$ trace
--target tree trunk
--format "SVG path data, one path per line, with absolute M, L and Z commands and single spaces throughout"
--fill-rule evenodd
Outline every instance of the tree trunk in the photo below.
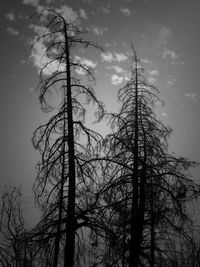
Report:
M 138 196 L 139 198 L 138 191 L 138 182 L 139 178 L 138 167 L 138 87 L 137 66 L 137 58 L 135 57 L 136 70 L 135 75 L 136 75 L 135 80 L 135 128 L 134 135 L 135 133 L 134 140 L 134 171 L 132 180 L 133 192 L 132 196 L 131 221 L 131 231 L 130 250 L 129 267 L 138 267 L 139 261 L 140 248 L 139 235 L 138 230 L 139 232 L 139 228 L 138 221 L 139 223 L 138 202 Z
M 65 45 L 66 53 L 66 66 L 67 88 L 67 119 L 68 137 L 68 163 L 69 173 L 68 177 L 69 181 L 68 188 L 68 205 L 67 210 L 66 233 L 66 239 L 65 248 L 64 265 L 66 267 L 73 267 L 74 263 L 75 238 L 75 161 L 74 142 L 73 119 L 73 112 L 71 90 L 71 83 L 70 62 L 67 30 L 66 23 L 64 20 Z

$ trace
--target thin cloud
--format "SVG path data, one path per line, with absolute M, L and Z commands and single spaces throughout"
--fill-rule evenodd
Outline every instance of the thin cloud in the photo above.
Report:
M 179 54 L 178 56 L 175 51 L 164 49 L 163 53 L 162 54 L 162 58 L 165 59 L 170 58 L 171 60 L 175 60 L 179 58 Z
M 148 80 L 149 83 L 154 84 L 158 81 L 153 77 L 150 77 Z
M 46 46 L 40 41 L 38 41 L 33 47 L 30 58 L 32 61 L 34 66 L 37 68 L 38 72 L 40 72 L 43 67 L 44 69 L 43 70 L 43 74 L 48 76 L 57 71 L 64 71 L 64 65 L 55 60 L 56 61 L 50 62 L 53 60 L 47 56 L 45 52 L 46 52 Z M 47 67 L 44 68 L 44 66 L 45 66 Z
M 141 63 L 148 64 L 152 64 L 153 62 L 149 60 L 145 59 L 143 59 L 142 58 Z
M 120 10 L 124 15 L 129 17 L 130 15 L 131 17 L 131 12 L 128 8 L 124 7 L 120 7 Z
M 115 57 L 118 62 L 126 61 L 128 57 L 127 56 L 126 54 L 122 53 L 115 53 Z
M 61 6 L 60 10 L 62 13 L 64 18 L 69 22 L 75 22 L 78 18 L 79 17 L 77 13 L 70 7 L 66 5 L 62 5 L 64 6 Z
M 76 55 L 75 60 L 76 62 L 82 65 L 86 68 L 92 68 L 92 69 L 96 67 L 97 65 L 97 63 L 92 61 L 93 60 L 91 60 L 77 56 Z M 85 75 L 87 73 L 83 68 L 79 67 L 78 68 L 77 66 L 76 71 L 79 75 Z
M 176 81 L 176 79 L 172 77 L 168 76 L 167 85 L 167 87 L 173 87 Z
M 195 102 L 197 101 L 197 94 L 195 93 L 184 93 L 184 94 L 186 98 Z
M 14 22 L 12 21 L 16 21 L 16 19 L 15 12 L 12 10 L 10 11 L 6 14 L 6 18 L 11 21 Z
M 23 4 L 35 6 L 35 7 L 39 5 L 39 0 L 23 0 L 22 3 Z
M 80 17 L 84 19 L 88 19 L 88 17 L 86 11 L 84 9 L 80 9 L 79 11 Z
M 101 8 L 102 12 L 106 15 L 110 13 L 110 11 L 109 7 L 106 7 L 102 6 Z
M 115 60 L 113 55 L 112 52 L 104 52 L 106 53 L 101 53 L 102 62 L 103 61 L 109 62 L 109 63 L 114 61 Z
M 101 54 L 102 61 L 106 61 L 110 63 L 115 61 L 120 63 L 121 62 L 126 61 L 128 58 L 126 54 L 122 53 L 113 53 L 109 51 L 110 52 L 102 53 Z
M 102 28 L 102 27 L 92 25 L 91 28 L 92 32 L 97 36 L 102 36 L 107 30 L 108 32 L 108 28 L 106 27 Z
M 19 36 L 19 31 L 11 27 L 7 27 L 7 29 L 6 29 L 9 34 L 17 36 L 18 34 Z
M 148 73 L 152 76 L 158 76 L 159 75 L 159 71 L 155 69 L 155 70 L 148 71 L 150 72 Z
M 113 70 L 118 74 L 122 74 L 125 73 L 124 69 L 117 65 L 112 65 L 114 66 L 109 66 L 105 67 L 108 69 Z

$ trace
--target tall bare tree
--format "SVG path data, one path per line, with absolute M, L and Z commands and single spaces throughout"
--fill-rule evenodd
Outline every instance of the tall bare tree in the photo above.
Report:
M 42 158 L 38 165 L 38 173 L 34 187 L 36 198 L 43 212 L 43 217 L 41 221 L 35 229 L 43 234 L 43 240 L 49 239 L 49 249 L 54 251 L 54 259 L 52 259 L 54 267 L 58 265 L 59 258 L 62 259 L 62 253 L 64 253 L 64 266 L 70 267 L 74 266 L 74 262 L 77 257 L 77 251 L 80 239 L 80 228 L 85 226 L 84 219 L 93 207 L 95 200 L 95 193 L 97 186 L 95 179 L 96 171 L 96 163 L 88 160 L 96 156 L 99 152 L 101 141 L 101 136 L 97 133 L 87 128 L 84 122 L 87 105 L 92 102 L 97 104 L 97 121 L 101 118 L 104 112 L 102 103 L 98 101 L 92 88 L 94 84 L 95 80 L 92 67 L 83 61 L 76 54 L 78 49 L 84 49 L 88 47 L 92 47 L 98 50 L 101 49 L 98 45 L 92 42 L 81 39 L 82 32 L 78 26 L 68 21 L 61 12 L 57 12 L 52 10 L 45 11 L 46 32 L 36 40 L 46 45 L 45 55 L 49 60 L 41 71 L 39 87 L 40 93 L 39 97 L 42 108 L 46 113 L 53 110 L 53 102 L 51 97 L 57 92 L 60 96 L 60 103 L 55 107 L 59 110 L 47 123 L 38 127 L 34 133 L 33 140 L 34 147 L 41 152 Z M 48 75 L 45 75 L 52 66 L 57 68 Z M 50 250 L 49 256 L 52 254 Z

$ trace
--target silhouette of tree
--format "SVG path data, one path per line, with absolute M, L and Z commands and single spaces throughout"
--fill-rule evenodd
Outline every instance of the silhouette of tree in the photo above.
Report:
M 22 194 L 20 189 L 10 186 L 6 186 L 2 196 L 2 205 L 0 211 L 0 262 L 2 267 L 15 266 L 15 267 L 24 266 L 29 266 L 28 263 L 30 260 L 27 244 L 25 237 L 27 229 L 24 220 L 22 209 Z
M 79 57 L 74 54 L 83 49 L 92 47 L 98 50 L 101 49 L 98 45 L 92 42 L 81 39 L 82 32 L 78 26 L 68 21 L 61 12 L 57 12 L 52 10 L 46 10 L 43 20 L 46 24 L 46 33 L 39 37 L 37 41 L 41 42 L 46 46 L 45 56 L 49 59 L 40 72 L 40 82 L 38 87 L 40 91 L 39 98 L 43 112 L 49 112 L 57 109 L 59 111 L 51 117 L 47 123 L 38 127 L 34 133 L 33 140 L 34 147 L 40 151 L 42 158 L 37 167 L 38 173 L 34 186 L 34 190 L 37 201 L 43 213 L 43 217 L 35 229 L 35 237 L 32 238 L 41 242 L 42 247 L 45 242 L 49 260 L 56 267 L 58 264 L 58 260 L 64 258 L 64 266 L 74 266 L 74 261 L 78 256 L 78 248 L 80 254 L 81 232 L 81 228 L 88 226 L 84 222 L 87 215 L 93 207 L 96 200 L 95 195 L 97 187 L 97 182 L 95 179 L 97 172 L 95 161 L 88 161 L 98 155 L 102 139 L 100 135 L 86 127 L 85 122 L 86 107 L 92 102 L 97 104 L 98 110 L 96 114 L 99 121 L 104 113 L 102 102 L 98 101 L 92 88 L 94 84 L 95 80 L 91 64 L 86 63 Z M 57 101 L 58 95 L 61 103 L 54 105 L 53 100 Z
M 99 215 L 104 223 L 105 235 L 105 252 L 104 259 L 109 266 L 128 266 L 132 267 L 143 266 L 155 266 L 158 262 L 158 253 L 165 254 L 166 247 L 165 240 L 172 239 L 175 233 L 184 234 L 184 226 L 188 220 L 185 207 L 187 202 L 195 196 L 196 192 L 196 185 L 187 175 L 187 170 L 195 164 L 184 158 L 178 158 L 168 153 L 168 139 L 172 130 L 165 126 L 156 116 L 153 110 L 155 103 L 160 100 L 158 96 L 158 89 L 154 86 L 149 84 L 145 78 L 143 70 L 133 47 L 133 60 L 130 72 L 130 78 L 124 87 L 119 90 L 119 99 L 122 104 L 119 114 L 110 114 L 112 133 L 107 136 L 105 142 L 107 156 L 104 162 L 105 186 L 102 203 L 104 207 Z

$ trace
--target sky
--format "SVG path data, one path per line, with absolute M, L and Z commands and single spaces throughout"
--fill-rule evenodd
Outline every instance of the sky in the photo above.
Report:
M 4 184 L 11 183 L 21 187 L 28 206 L 32 203 L 32 187 L 36 174 L 35 166 L 40 158 L 38 151 L 34 150 L 31 140 L 34 131 L 41 123 L 46 121 L 47 117 L 40 109 L 36 88 L 38 81 L 38 71 L 46 59 L 41 60 L 42 46 L 38 45 L 32 48 L 30 43 L 41 30 L 34 15 L 45 7 L 49 8 L 62 9 L 65 16 L 88 31 L 83 38 L 96 42 L 104 48 L 104 52 L 89 51 L 82 57 L 75 55 L 86 64 L 94 67 L 96 79 L 95 91 L 100 100 L 105 101 L 105 106 L 108 111 L 117 111 L 117 90 L 125 84 L 130 63 L 130 42 L 134 45 L 143 66 L 148 81 L 158 87 L 160 91 L 160 97 L 165 103 L 164 107 L 157 102 L 156 111 L 157 115 L 165 124 L 170 126 L 173 130 L 172 136 L 169 140 L 169 151 L 178 156 L 183 156 L 200 163 L 200 127 L 199 123 L 200 107 L 199 79 L 200 75 L 200 33 L 199 29 L 200 21 L 200 0 L 75 0 L 0 0 L 0 32 L 1 36 L 0 49 L 0 71 L 1 75 L 0 98 L 0 121 L 1 125 L 0 138 L 0 185 L 1 191 Z M 197 181 L 200 172 L 198 168 L 193 173 Z

